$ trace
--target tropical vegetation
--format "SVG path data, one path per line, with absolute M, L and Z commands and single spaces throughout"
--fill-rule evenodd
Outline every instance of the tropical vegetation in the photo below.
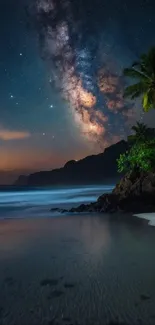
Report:
M 137 81 L 133 84 L 129 85 L 125 90 L 124 96 L 133 99 L 140 97 L 142 97 L 142 102 L 143 110 L 147 113 L 150 109 L 155 108 L 155 47 L 154 47 L 150 49 L 150 51 L 146 54 L 142 54 L 138 62 L 133 63 L 131 67 L 124 69 L 124 75 L 131 78 L 131 80 L 135 80 Z
M 129 136 L 128 135 L 128 140 L 129 144 L 134 144 L 136 142 L 146 142 L 146 140 L 150 140 L 155 138 L 155 129 L 147 127 L 148 126 L 143 123 L 137 122 L 136 125 L 132 126 L 131 130 L 135 133 Z
M 120 172 L 137 171 L 147 171 L 145 172 L 154 171 L 155 169 L 155 139 L 151 139 L 144 142 L 135 142 L 131 147 L 126 153 L 120 155 L 119 159 L 117 161 L 118 167 L 118 171 Z
M 128 136 L 129 150 L 125 153 L 120 155 L 119 159 L 117 160 L 118 168 L 118 172 L 135 171 L 155 171 L 155 129 L 149 128 L 143 123 L 137 122 L 137 124 L 132 127 L 133 135 Z M 142 97 L 142 101 L 143 111 L 148 112 L 151 108 L 155 108 L 155 47 L 154 47 L 146 54 L 141 55 L 139 62 L 133 63 L 131 67 L 124 70 L 124 75 L 132 79 L 136 79 L 136 83 L 130 85 L 125 89 L 124 96 L 133 99 L 140 97 Z

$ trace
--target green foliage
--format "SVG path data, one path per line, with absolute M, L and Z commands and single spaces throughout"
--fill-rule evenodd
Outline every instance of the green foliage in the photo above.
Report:
M 148 140 L 145 142 L 136 142 L 131 148 L 131 149 L 124 154 L 120 155 L 119 159 L 117 161 L 118 167 L 118 171 L 120 172 L 124 172 L 136 170 L 143 171 L 150 171 L 155 169 L 155 139 L 150 139 L 152 140 Z
M 142 96 L 142 102 L 143 108 L 145 112 L 148 112 L 150 109 L 155 108 L 155 47 L 154 47 L 146 54 L 141 55 L 139 62 L 135 62 L 130 68 L 124 69 L 124 75 L 132 79 L 136 79 L 138 81 L 137 82 L 130 86 L 126 87 L 125 91 L 124 96 L 133 99 Z
M 128 152 L 125 153 L 120 155 L 120 156 L 117 160 L 118 171 L 119 173 L 123 172 L 127 172 L 130 168 L 128 161 Z
M 133 130 L 135 134 L 133 134 L 129 136 L 128 135 L 128 140 L 129 144 L 134 144 L 136 142 L 143 142 L 153 139 L 155 139 L 155 129 L 147 127 L 144 123 L 136 122 L 138 123 L 134 126 L 132 126 L 132 132 Z

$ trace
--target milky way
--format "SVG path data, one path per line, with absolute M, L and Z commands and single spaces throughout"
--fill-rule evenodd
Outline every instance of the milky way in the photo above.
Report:
M 90 2 L 86 0 L 84 7 L 82 0 L 67 1 L 59 0 L 38 0 L 36 4 L 36 9 L 35 13 L 37 20 L 37 24 L 40 40 L 42 55 L 48 62 L 50 69 L 50 84 L 59 90 L 62 97 L 67 101 L 75 122 L 80 128 L 82 134 L 89 140 L 101 141 L 104 146 L 125 136 L 129 131 L 129 125 L 134 117 L 133 105 L 124 102 L 123 91 L 125 84 L 124 78 L 121 71 L 118 72 L 118 64 L 113 54 L 112 60 L 109 56 L 104 55 L 108 45 L 104 38 L 104 25 L 102 13 L 100 9 L 102 0 L 95 0 Z

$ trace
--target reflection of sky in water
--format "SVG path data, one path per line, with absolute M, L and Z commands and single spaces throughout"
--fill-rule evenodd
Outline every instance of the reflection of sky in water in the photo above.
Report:
M 92 254 L 95 258 L 101 251 L 106 251 L 107 248 L 110 242 L 110 237 L 108 223 L 100 223 L 99 218 L 94 218 L 87 216 L 79 216 L 75 215 L 49 219 L 45 218 L 33 219 L 3 220 L 1 221 L 0 234 L 0 253 L 1 257 L 7 252 L 8 256 L 17 255 L 23 254 L 25 250 L 28 250 L 36 244 L 40 245 L 40 242 L 45 241 L 46 245 L 49 240 L 49 247 L 59 240 L 62 245 L 62 251 L 66 249 L 70 249 L 70 245 L 79 248 L 78 244 L 82 245 L 82 251 L 89 255 Z M 80 250 L 79 253 L 82 257 Z
M 108 224 L 105 220 L 104 223 L 100 222 L 98 218 L 84 218 L 81 222 L 81 237 L 84 244 L 85 248 L 89 253 L 90 254 L 96 255 L 96 256 L 102 252 L 106 251 L 110 243 L 110 239 L 109 226 Z

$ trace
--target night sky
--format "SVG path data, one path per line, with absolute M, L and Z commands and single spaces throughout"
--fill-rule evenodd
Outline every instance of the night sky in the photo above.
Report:
M 85 156 L 102 151 L 104 147 L 126 137 L 130 131 L 130 127 L 136 120 L 142 119 L 150 125 L 155 126 L 155 113 L 151 112 L 147 116 L 143 116 L 140 101 L 133 103 L 123 100 L 123 90 L 127 82 L 122 75 L 122 69 L 138 59 L 139 55 L 155 44 L 155 0 L 88 0 L 56 0 L 19 0 L 0 0 L 0 40 L 1 44 L 0 59 L 0 80 L 1 84 L 0 103 L 0 170 L 11 170 L 18 173 L 29 172 L 61 166 L 69 159 L 79 159 Z

